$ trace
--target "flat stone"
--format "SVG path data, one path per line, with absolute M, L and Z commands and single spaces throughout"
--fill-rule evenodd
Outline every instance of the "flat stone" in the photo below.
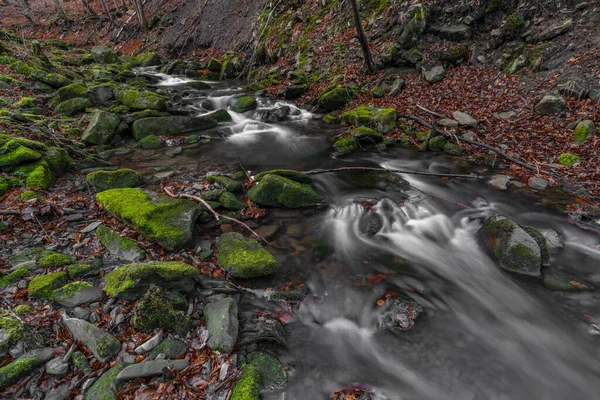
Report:
M 162 375 L 165 368 L 174 369 L 180 371 L 184 369 L 189 365 L 189 361 L 185 359 L 181 360 L 152 360 L 128 366 L 119 373 L 116 378 L 119 381 L 125 381 L 140 378 L 152 377 Z
M 101 225 L 102 223 L 101 221 L 97 221 L 90 224 L 83 229 L 82 230 L 81 232 L 84 233 L 88 233 L 94 231 L 97 227 Z
M 208 345 L 212 349 L 230 354 L 236 342 L 239 328 L 238 313 L 238 308 L 236 302 L 230 297 L 209 304 L 205 307 L 204 312 L 209 333 Z
M 459 125 L 458 121 L 451 119 L 450 119 L 445 118 L 438 121 L 437 122 L 438 125 L 446 127 L 458 127 Z
M 81 304 L 85 304 L 93 302 L 100 300 L 103 296 L 103 290 L 97 287 L 86 287 L 82 289 L 71 298 L 57 301 L 57 303 L 64 307 L 71 308 Z
M 48 393 L 44 399 L 45 400 L 66 400 L 70 392 L 69 385 L 65 383 L 52 390 Z
M 512 111 L 503 111 L 505 112 L 496 113 L 492 114 L 497 118 L 502 119 L 504 120 L 511 119 L 518 117 L 518 115 L 516 112 Z
M 84 218 L 83 214 L 79 213 L 75 213 L 77 214 L 73 214 L 65 216 L 65 220 L 69 221 L 70 222 L 74 222 L 79 221 L 84 219 Z
M 543 190 L 547 188 L 549 183 L 547 182 L 549 181 L 540 178 L 534 177 L 530 177 L 528 180 L 528 187 L 535 190 Z
M 136 348 L 135 351 L 136 354 L 142 354 L 150 351 L 160 344 L 162 342 L 164 335 L 163 331 L 160 331 L 160 332 Z
M 423 72 L 424 77 L 427 82 L 431 84 L 437 83 L 445 78 L 446 74 L 444 67 L 440 65 L 432 68 Z
M 507 186 L 510 181 L 509 177 L 505 175 L 495 175 L 488 181 L 488 185 L 493 188 L 500 190 L 507 190 Z
M 53 359 L 48 362 L 45 367 L 46 372 L 51 375 L 65 375 L 69 370 L 69 364 L 63 361 L 63 357 L 61 356 Z
M 175 173 L 175 171 L 165 171 L 154 174 L 156 175 L 153 176 L 158 179 L 165 179 L 170 177 L 174 175 Z
M 390 90 L 389 95 L 390 96 L 395 96 L 405 87 L 405 83 L 404 79 L 400 78 L 397 78 L 393 83 Z
M 121 346 L 120 342 L 109 333 L 83 320 L 75 318 L 70 318 L 65 314 L 63 314 L 63 322 L 74 337 L 75 339 L 80 340 L 93 353 L 97 360 L 103 363 L 108 359 L 114 357 L 119 353 Z
M 478 125 L 478 121 L 468 114 L 460 111 L 455 111 L 453 114 L 454 119 L 459 122 L 457 123 L 462 126 L 475 127 Z

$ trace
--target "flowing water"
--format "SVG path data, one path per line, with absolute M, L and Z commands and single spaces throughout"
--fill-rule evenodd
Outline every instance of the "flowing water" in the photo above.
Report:
M 265 399 L 325 399 L 342 387 L 370 388 L 374 399 L 548 399 L 600 399 L 600 369 L 596 321 L 600 316 L 598 292 L 552 292 L 538 281 L 510 275 L 500 269 L 478 244 L 476 233 L 486 215 L 501 214 L 538 228 L 554 228 L 564 236 L 567 246 L 552 262 L 600 286 L 598 238 L 567 223 L 565 216 L 551 207 L 554 200 L 521 189 L 503 193 L 489 189 L 484 181 L 398 175 L 410 183 L 410 187 L 365 173 L 315 174 L 314 183 L 326 196 L 330 207 L 316 212 L 273 210 L 275 223 L 281 226 L 271 249 L 283 268 L 276 278 L 246 283 L 258 293 L 269 285 L 292 279 L 302 279 L 311 290 L 300 304 L 288 311 L 287 346 L 279 357 L 293 365 L 286 388 L 262 394 Z M 146 165 L 167 164 L 189 172 L 199 168 L 230 170 L 238 168 L 238 156 L 253 173 L 275 168 L 304 170 L 348 166 L 379 166 L 387 168 L 445 173 L 481 172 L 458 158 L 397 148 L 384 152 L 360 152 L 343 159 L 331 158 L 331 137 L 340 131 L 291 104 L 259 97 L 259 109 L 245 114 L 232 113 L 233 122 L 208 134 L 213 140 L 175 158 L 157 156 Z M 208 113 L 206 100 L 214 109 L 227 108 L 231 98 L 242 90 L 234 84 L 210 82 L 212 90 L 200 91 L 185 88 L 186 79 L 161 75 L 160 88 L 180 92 L 186 108 L 193 114 Z M 396 333 L 381 329 L 387 308 L 376 304 L 389 291 L 403 292 L 425 310 L 410 329 Z M 281 122 L 264 123 L 261 117 L 266 111 L 283 106 L 290 106 L 290 116 Z M 258 297 L 248 301 L 266 310 L 280 313 L 283 307 Z M 381 225 L 376 233 L 365 231 L 364 224 L 373 218 Z M 381 276 L 378 281 L 364 284 L 368 276 Z

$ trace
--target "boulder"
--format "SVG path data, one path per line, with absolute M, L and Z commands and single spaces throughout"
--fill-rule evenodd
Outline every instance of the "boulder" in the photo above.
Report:
M 9 142 L 0 148 L 0 169 L 9 171 L 12 170 L 19 165 L 37 161 L 41 159 L 42 155 L 38 152 L 15 142 Z
M 342 124 L 348 124 L 358 126 L 365 126 L 375 130 L 381 134 L 385 134 L 390 132 L 396 128 L 397 111 L 392 108 L 378 108 L 366 105 L 362 105 L 354 109 L 343 113 L 341 118 Z
M 58 89 L 65 86 L 69 85 L 73 82 L 64 76 L 57 74 L 53 73 L 49 73 L 39 70 L 31 72 L 30 77 L 51 87 L 55 89 Z
M 424 78 L 428 83 L 433 84 L 441 81 L 445 78 L 446 74 L 446 72 L 443 66 L 439 65 L 430 69 L 424 70 L 423 73 Z
M 358 143 L 354 138 L 350 136 L 351 137 L 344 137 L 338 140 L 334 143 L 335 153 L 336 156 L 343 156 L 352 153 L 360 148 L 359 147 Z
M 257 240 L 248 238 L 238 233 L 231 232 L 221 235 L 217 240 L 216 245 L 218 252 L 218 259 L 222 268 L 226 270 L 231 277 L 245 279 L 270 275 L 276 272 L 278 268 L 277 262 L 271 253 L 264 249 Z
M 528 180 L 527 186 L 532 189 L 537 190 L 542 190 L 546 189 L 549 183 L 547 180 L 535 177 L 530 177 Z
M 239 200 L 237 196 L 230 192 L 225 191 L 220 195 L 218 200 L 222 207 L 231 210 L 241 210 L 245 208 L 246 204 L 240 200 Z
M 130 169 L 119 169 L 115 171 L 108 171 L 104 170 L 92 172 L 86 176 L 86 180 L 99 191 L 103 191 L 111 189 L 124 188 L 134 188 L 140 186 L 142 183 L 142 177 L 140 173 Z
M 141 378 L 153 377 L 162 375 L 165 369 L 175 369 L 179 371 L 183 370 L 189 365 L 189 361 L 185 359 L 180 360 L 152 360 L 127 366 L 117 375 L 116 379 L 119 381 L 126 381 Z
M 86 282 L 75 281 L 77 282 L 72 282 L 54 291 L 52 296 L 54 301 L 64 307 L 72 308 L 81 304 L 85 304 L 95 302 L 99 300 L 103 297 L 103 290 Z
M 257 108 L 258 104 L 255 98 L 251 96 L 241 96 L 233 99 L 231 106 L 232 110 L 238 113 L 244 113 L 253 110 Z
M 442 151 L 444 150 L 447 143 L 447 141 L 445 137 L 441 135 L 437 135 L 429 140 L 428 143 L 428 149 L 431 151 Z
M 100 242 L 109 253 L 117 259 L 122 261 L 131 262 L 143 260 L 146 256 L 145 252 L 141 249 L 139 247 L 136 241 L 122 236 L 117 232 L 101 224 L 95 231 Z
M 320 194 L 310 185 L 297 182 L 281 176 L 268 174 L 258 183 L 247 192 L 250 199 L 260 205 L 267 206 L 279 206 L 289 208 L 293 208 L 306 207 L 318 205 L 324 203 L 324 197 Z
M 162 145 L 159 140 L 157 136 L 153 135 L 150 135 L 145 137 L 138 142 L 138 147 L 142 149 L 157 149 L 162 147 Z
M 51 360 L 46 364 L 45 369 L 47 374 L 51 375 L 64 376 L 69 370 L 69 364 L 63 360 L 64 358 L 62 355 Z
M 94 46 L 91 51 L 91 55 L 95 62 L 99 64 L 111 64 L 120 62 L 119 57 L 115 51 L 111 49 L 104 46 Z
M 108 144 L 115 135 L 120 122 L 118 116 L 109 112 L 97 111 L 93 116 L 85 131 L 82 136 L 82 140 L 85 144 L 92 145 L 97 145 Z
M 468 25 L 462 24 L 457 24 L 453 25 L 433 25 L 429 27 L 430 31 L 438 36 L 442 39 L 458 42 L 466 41 L 471 38 L 471 29 Z
M 88 89 L 88 97 L 96 104 L 104 104 L 113 99 L 114 97 L 114 93 L 113 89 L 114 85 L 108 84 L 100 84 L 92 86 Z
M 259 183 L 265 176 L 270 175 L 276 175 L 281 176 L 294 181 L 301 183 L 310 183 L 311 181 L 309 176 L 301 172 L 293 170 L 277 169 L 279 170 L 272 170 L 261 172 L 255 175 L 254 180 Z
M 172 198 L 168 196 L 140 189 L 125 188 L 123 189 L 112 189 L 97 194 L 96 198 L 107 211 L 131 226 L 143 235 L 154 240 L 169 251 L 177 251 L 183 248 L 191 239 L 195 221 L 203 210 L 190 200 Z
M 365 126 L 361 126 L 351 131 L 351 134 L 354 139 L 360 143 L 364 143 L 366 144 L 379 142 L 383 141 L 383 135 L 375 130 L 372 129 Z
M 184 314 L 180 311 L 176 311 L 164 292 L 157 286 L 152 284 L 144 295 L 134 309 L 131 321 L 131 326 L 141 332 L 152 333 L 156 328 L 165 329 L 171 329 L 184 337 L 192 327 L 191 320 Z
M 85 112 L 86 108 L 92 105 L 91 101 L 87 98 L 78 97 L 59 103 L 55 108 L 55 113 L 70 116 L 80 113 Z
M 62 321 L 76 340 L 80 340 L 93 354 L 97 360 L 103 363 L 107 360 L 113 358 L 118 354 L 121 348 L 120 342 L 110 334 L 107 332 L 86 321 L 74 318 L 69 318 L 65 313 L 63 315 Z
M 218 125 L 214 117 L 210 116 L 191 117 L 186 116 L 151 117 L 139 119 L 134 122 L 132 126 L 132 132 L 135 139 L 139 141 L 150 135 L 160 136 L 161 135 L 180 135 L 193 133 L 212 128 Z
M 160 57 L 156 52 L 152 51 L 150 52 L 144 52 L 139 54 L 135 56 L 135 64 L 136 64 L 142 67 L 159 66 L 163 63 Z
M 542 99 L 534 108 L 535 113 L 542 115 L 553 115 L 560 114 L 564 110 L 566 106 L 566 102 L 563 98 L 558 96 L 546 95 Z
M 52 299 L 53 292 L 66 284 L 67 278 L 67 274 L 63 271 L 37 276 L 31 280 L 28 286 L 28 291 L 30 299 Z
M 78 83 L 74 83 L 60 88 L 57 91 L 60 102 L 79 97 L 86 97 L 87 91 L 87 87 L 82 84 Z
M 223 299 L 206 305 L 204 312 L 209 336 L 207 344 L 211 349 L 227 353 L 231 353 L 236 342 L 239 328 L 238 315 L 238 307 L 235 301 L 230 296 Z
M 287 380 L 287 373 L 280 361 L 274 356 L 268 353 L 260 351 L 256 351 L 248 354 L 246 357 L 246 363 L 254 366 L 258 369 L 260 377 L 260 385 L 262 389 L 269 390 L 280 389 L 286 386 Z
M 350 100 L 350 96 L 348 90 L 344 87 L 337 87 L 325 92 L 319 97 L 318 102 L 318 106 L 328 111 L 334 111 L 343 108 Z
M 392 84 L 389 94 L 389 96 L 395 96 L 400 93 L 405 86 L 405 80 L 401 78 L 396 78 Z
M 299 98 L 307 91 L 308 87 L 307 85 L 292 85 L 294 86 L 289 86 L 284 89 L 284 98 L 287 100 L 295 100 Z
M 154 358 L 160 354 L 164 355 L 166 359 L 172 359 L 177 358 L 186 353 L 188 348 L 186 344 L 179 340 L 166 340 L 161 343 L 149 352 L 149 357 Z
M 128 89 L 117 92 L 117 99 L 124 105 L 130 109 L 140 111 L 149 109 L 151 110 L 166 111 L 167 107 L 167 98 L 150 91 L 140 91 L 132 89 Z
M 105 285 L 104 290 L 109 296 L 130 300 L 134 300 L 139 298 L 147 292 L 151 284 L 155 284 L 167 290 L 176 290 L 183 293 L 188 293 L 194 290 L 197 278 L 199 277 L 199 270 L 189 265 L 179 262 L 149 262 L 143 263 L 130 264 L 116 269 L 105 275 L 104 278 Z
M 596 133 L 596 128 L 594 122 L 590 120 L 585 120 L 578 123 L 574 132 L 574 141 L 577 143 L 583 143 L 587 138 Z
M 24 354 L 15 360 L 0 368 L 0 391 L 3 391 L 24 377 L 31 373 L 45 362 L 51 359 L 53 355 L 52 348 L 45 348 L 32 351 Z
M 128 365 L 122 362 L 117 362 L 114 366 L 102 374 L 98 380 L 85 392 L 83 399 L 86 400 L 111 400 L 116 399 L 118 393 L 124 385 L 121 381 L 117 379 L 118 374 Z
M 479 232 L 479 235 L 487 249 L 499 263 L 503 269 L 519 274 L 537 277 L 541 277 L 541 269 L 544 253 L 547 258 L 547 250 L 545 240 L 540 232 L 534 228 L 520 226 L 515 222 L 503 216 L 495 215 L 487 219 Z
M 548 26 L 541 32 L 535 36 L 536 42 L 551 40 L 570 31 L 573 28 L 574 24 L 573 20 L 569 18 L 563 21 L 557 22 Z
M 478 125 L 478 121 L 468 114 L 460 111 L 455 111 L 453 114 L 453 118 L 457 121 L 460 126 L 475 127 Z

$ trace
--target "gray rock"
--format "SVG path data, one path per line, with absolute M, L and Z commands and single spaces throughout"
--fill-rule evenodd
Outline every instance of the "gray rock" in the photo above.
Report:
M 91 51 L 92 57 L 96 63 L 101 64 L 110 64 L 119 62 L 119 57 L 115 51 L 109 48 L 102 46 L 94 46 Z
M 92 118 L 87 128 L 82 136 L 82 140 L 85 144 L 92 145 L 96 145 L 107 144 L 115 136 L 117 128 L 119 125 L 119 118 L 114 114 L 102 111 L 97 111 Z
M 583 120 L 578 123 L 575 129 L 575 142 L 580 143 L 584 142 L 587 138 L 596 133 L 596 126 L 592 120 Z
M 546 95 L 535 107 L 535 113 L 543 115 L 555 115 L 561 113 L 565 109 L 566 105 L 566 101 L 561 97 L 549 95 Z
M 446 74 L 446 72 L 443 66 L 439 65 L 432 68 L 428 70 L 424 70 L 423 74 L 425 79 L 428 83 L 433 84 L 441 81 L 445 78 Z
M 468 114 L 460 111 L 455 111 L 453 114 L 454 119 L 459 122 L 457 123 L 462 126 L 475 127 L 478 125 L 478 121 Z
M 471 37 L 471 29 L 468 25 L 462 24 L 458 24 L 456 25 L 434 25 L 429 28 L 430 31 L 434 33 L 441 38 L 446 40 L 459 42 L 469 40 Z
M 64 361 L 62 356 L 53 359 L 48 362 L 45 367 L 46 372 L 51 375 L 59 375 L 61 376 L 66 374 L 69 370 L 69 364 Z
M 548 181 L 540 178 L 534 177 L 530 177 L 528 180 L 528 187 L 535 190 L 542 190 L 546 189 L 548 185 Z
M 383 314 L 382 313 L 379 319 L 379 323 L 380 329 L 387 329 L 391 331 L 406 331 L 414 328 L 415 320 L 422 314 L 423 310 L 422 306 L 414 300 L 407 297 L 400 297 L 393 300 L 387 300 L 392 302 Z
M 398 78 L 393 82 L 389 94 L 389 96 L 395 96 L 405 87 L 405 83 L 404 79 Z
M 446 118 L 437 121 L 437 124 L 441 126 L 446 127 L 454 128 L 459 126 L 459 122 L 455 120 Z
M 493 115 L 497 118 L 505 120 L 510 119 L 512 119 L 518 117 L 518 114 L 515 112 L 511 110 L 512 111 L 506 111 L 498 113 L 494 113 Z
M 86 321 L 75 318 L 70 318 L 65 314 L 63 314 L 63 322 L 74 337 L 76 339 L 81 341 L 94 355 L 99 361 L 103 363 L 108 359 L 115 357 L 119 353 L 121 346 L 120 342 L 107 332 Z
M 236 342 L 239 328 L 238 315 L 238 308 L 236 303 L 230 296 L 224 299 L 207 305 L 204 310 L 209 335 L 208 344 L 211 349 L 228 353 L 230 354 Z
M 563 239 L 559 232 L 552 229 L 540 229 L 541 234 L 542 234 L 546 241 L 546 246 L 550 254 L 555 254 L 564 248 L 565 244 Z
M 64 307 L 71 308 L 81 304 L 91 303 L 101 299 L 104 293 L 101 288 L 95 287 L 84 287 L 78 292 L 73 294 L 72 298 L 58 300 L 57 303 Z
M 142 354 L 150 351 L 160 344 L 162 342 L 164 335 L 163 331 L 160 331 L 160 332 L 136 348 L 135 351 L 136 354 Z
M 165 356 L 165 358 L 169 359 L 173 359 L 179 357 L 187 352 L 187 345 L 183 342 L 179 340 L 168 340 L 161 343 L 149 352 L 149 357 L 156 357 L 161 354 Z
M 205 259 L 209 257 L 209 256 L 213 254 L 213 250 L 211 249 L 212 243 L 212 241 L 208 240 L 204 240 L 199 243 L 196 247 L 194 251 L 201 259 Z
M 70 390 L 69 385 L 65 383 L 53 389 L 48 393 L 44 399 L 45 400 L 66 400 L 70 392 Z
M 100 221 L 96 221 L 86 226 L 81 232 L 84 233 L 88 233 L 94 231 L 97 227 L 101 225 L 103 223 Z
M 126 237 L 122 237 L 119 233 L 105 226 L 101 225 L 96 229 L 97 236 L 100 241 L 107 251 L 117 259 L 128 262 L 140 261 L 144 259 L 146 256 L 145 252 L 139 247 L 135 241 Z
M 574 23 L 572 19 L 567 19 L 567 20 L 555 23 L 551 25 L 544 30 L 536 36 L 536 41 L 546 41 L 551 40 L 570 31 L 573 27 Z
M 95 381 L 86 393 L 85 391 L 84 400 L 109 400 L 115 399 L 118 392 L 123 387 L 123 383 L 117 379 L 117 375 L 128 365 L 124 363 L 120 362 L 102 374 L 100 378 Z
M 24 353 L 24 343 L 23 341 L 19 341 L 11 350 L 10 348 L 9 353 L 13 358 L 17 358 Z
M 487 182 L 489 186 L 495 189 L 502 190 L 507 190 L 507 186 L 510 181 L 509 177 L 505 175 L 495 175 Z
M 184 369 L 189 365 L 189 361 L 185 359 L 180 360 L 156 360 L 148 361 L 128 366 L 119 373 L 116 378 L 119 381 L 125 381 L 140 378 L 152 377 L 162 375 L 165 368 L 174 369 L 180 371 Z

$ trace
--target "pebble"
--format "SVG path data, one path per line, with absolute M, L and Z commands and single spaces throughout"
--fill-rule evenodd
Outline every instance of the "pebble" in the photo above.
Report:
M 445 118 L 438 121 L 437 122 L 438 125 L 446 127 L 458 127 L 459 125 L 458 121 L 451 119 Z
M 79 221 L 84 219 L 84 218 L 83 214 L 79 213 L 76 214 L 68 215 L 64 219 L 70 222 L 74 222 Z
M 492 179 L 488 181 L 488 185 L 493 188 L 500 190 L 507 190 L 507 186 L 510 181 L 509 177 L 505 175 L 496 175 L 492 177 Z
M 66 400 L 70 392 L 69 385 L 67 384 L 63 384 L 52 390 L 45 396 L 44 400 Z
M 547 188 L 549 183 L 547 182 L 549 181 L 540 178 L 534 177 L 530 177 L 527 184 L 529 188 L 536 190 L 543 190 Z

